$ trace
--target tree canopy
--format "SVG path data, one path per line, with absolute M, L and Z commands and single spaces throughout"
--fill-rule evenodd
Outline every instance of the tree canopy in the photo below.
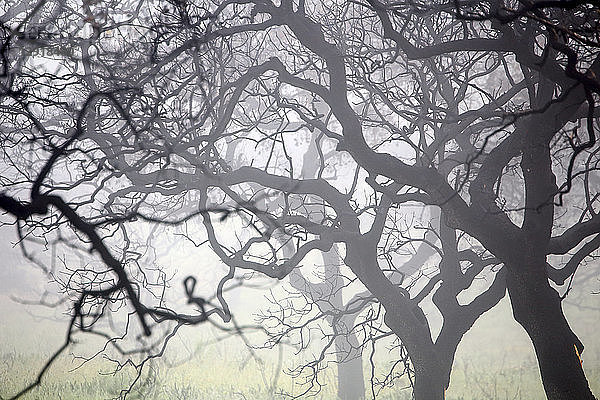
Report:
M 596 100 L 600 93 L 599 8 L 593 1 L 303 1 L 282 0 L 150 1 L 60 1 L 8 2 L 1 11 L 0 125 L 3 155 L 0 207 L 9 215 L 2 220 L 15 225 L 24 253 L 48 271 L 53 268 L 27 250 L 29 246 L 57 245 L 93 259 L 87 264 L 65 261 L 69 278 L 57 283 L 71 303 L 71 324 L 62 352 L 71 342 L 74 330 L 94 331 L 97 322 L 126 305 L 146 336 L 160 323 L 197 324 L 216 319 L 228 324 L 233 314 L 222 292 L 234 282 L 244 282 L 250 272 L 278 280 L 288 279 L 318 310 L 314 316 L 293 305 L 270 316 L 273 343 L 319 318 L 328 321 L 333 332 L 323 355 L 339 335 L 351 339 L 337 347 L 338 361 L 358 356 L 373 332 L 395 336 L 403 346 L 398 356 L 410 377 L 416 399 L 443 399 L 456 350 L 464 333 L 508 292 L 514 316 L 532 340 L 548 399 L 594 399 L 579 360 L 584 347 L 567 322 L 561 306 L 580 265 L 600 247 Z M 167 303 L 165 273 L 151 264 L 165 227 L 178 227 L 180 238 L 211 251 L 230 271 L 217 281 L 212 299 L 198 296 L 196 286 L 203 276 L 189 276 L 178 288 L 194 311 Z M 323 258 L 319 285 L 300 273 L 301 265 L 316 254 Z M 432 305 L 442 317 L 435 321 L 424 310 Z M 307 366 L 317 377 L 322 358 Z M 477 277 L 488 276 L 490 285 L 477 286 Z M 313 379 L 306 393 L 318 387 L 318 379 Z

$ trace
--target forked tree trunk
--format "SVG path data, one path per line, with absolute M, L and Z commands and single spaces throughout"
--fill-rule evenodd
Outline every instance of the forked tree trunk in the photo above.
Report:
M 400 318 L 393 316 L 386 309 L 385 323 L 390 328 L 398 335 L 406 347 L 414 370 L 413 395 L 415 400 L 444 400 L 445 396 L 445 391 L 449 384 L 451 365 L 453 358 L 446 353 L 442 354 L 426 337 L 416 337 L 412 335 L 406 336 L 402 335 L 402 331 Z
M 545 392 L 548 400 L 595 400 L 582 368 L 580 357 L 583 346 L 570 327 L 564 316 L 560 299 L 556 291 L 552 289 L 547 281 L 539 279 L 540 274 L 545 274 L 545 264 L 538 260 L 535 266 L 528 265 L 527 271 L 518 274 L 510 273 L 507 278 L 507 285 L 515 320 L 525 329 L 533 344 L 538 362 Z
M 383 273 L 377 266 L 375 248 L 364 241 L 357 240 L 348 245 L 345 259 L 346 263 L 370 292 L 376 294 L 379 300 L 385 309 L 384 322 L 398 337 L 406 347 L 414 369 L 414 400 L 443 400 L 448 383 L 449 367 L 443 361 L 449 358 L 437 353 L 435 346 L 431 339 L 429 327 L 424 314 L 418 307 L 411 310 L 406 308 L 406 304 L 402 302 L 402 294 L 398 289 Z

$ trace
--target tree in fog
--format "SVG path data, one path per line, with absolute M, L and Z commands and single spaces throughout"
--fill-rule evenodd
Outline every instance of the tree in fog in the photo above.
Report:
M 166 175 L 173 148 L 161 136 L 161 131 L 185 133 L 179 121 L 177 108 L 168 113 L 173 100 L 184 101 L 185 94 L 164 85 L 194 62 L 193 55 L 177 58 L 184 50 L 165 51 L 161 46 L 173 39 L 160 30 L 168 30 L 169 14 L 161 3 L 139 2 L 74 3 L 62 1 L 11 2 L 0 5 L 0 119 L 2 150 L 0 206 L 3 212 L 2 224 L 14 225 L 18 243 L 24 255 L 44 271 L 52 282 L 54 300 L 41 299 L 42 304 L 68 304 L 70 319 L 65 342 L 48 361 L 34 382 L 15 395 L 19 397 L 38 384 L 54 360 L 75 342 L 76 335 L 88 333 L 106 338 L 106 348 L 126 356 L 115 360 L 116 370 L 131 368 L 136 372 L 132 385 L 139 381 L 146 362 L 163 354 L 168 342 L 181 326 L 217 320 L 228 322 L 233 318 L 223 296 L 225 282 L 236 278 L 229 274 L 219 277 L 212 296 L 199 296 L 197 278 L 189 277 L 173 291 L 187 299 L 188 307 L 170 303 L 164 292 L 170 284 L 167 273 L 154 263 L 157 251 L 164 250 L 164 233 L 156 227 L 183 223 L 187 216 L 185 196 L 194 196 L 183 191 L 172 197 L 177 187 L 153 174 Z M 202 93 L 206 84 L 201 71 L 195 71 L 189 80 L 198 83 L 192 91 Z M 115 328 L 111 314 L 120 314 L 125 323 Z M 135 339 L 141 331 L 142 337 L 133 348 L 124 339 Z M 189 107 L 203 103 L 201 94 Z M 123 389 L 121 397 L 126 397 L 132 387 Z M 198 165 L 211 162 L 198 157 Z M 214 211 L 229 211 L 216 206 Z
M 174 319 L 177 325 L 202 322 L 215 313 L 228 322 L 231 313 L 222 293 L 227 283 L 249 271 L 277 279 L 290 278 L 292 286 L 302 290 L 301 264 L 315 254 L 328 254 L 337 248 L 351 277 L 324 265 L 320 299 L 308 284 L 304 291 L 318 309 L 313 317 L 331 321 L 322 355 L 327 357 L 336 337 L 354 334 L 361 352 L 380 335 L 396 335 L 402 346 L 397 355 L 412 382 L 415 399 L 442 399 L 448 386 L 455 351 L 464 333 L 508 291 L 514 316 L 532 339 L 548 399 L 593 399 L 579 359 L 583 346 L 565 319 L 561 305 L 579 265 L 600 246 L 596 165 L 598 73 L 598 9 L 586 2 L 378 2 L 333 2 L 227 0 L 220 2 L 85 2 L 82 8 L 67 1 L 9 4 L 2 12 L 1 128 L 4 155 L 0 207 L 11 215 L 26 248 L 28 239 L 93 251 L 99 263 L 71 271 L 74 278 L 61 286 L 73 303 L 71 329 L 90 330 L 99 319 L 127 302 L 147 335 L 156 323 Z M 201 276 L 186 280 L 184 290 L 196 314 L 174 311 L 161 294 L 166 284 L 160 272 L 149 273 L 143 256 L 158 244 L 153 232 L 172 226 L 195 227 L 184 238 L 211 250 L 230 270 L 215 288 L 217 306 L 194 294 Z M 442 222 L 410 221 L 404 209 L 420 205 L 439 214 Z M 321 306 L 336 294 L 337 282 L 361 296 L 328 309 Z M 424 311 L 430 299 L 442 316 L 437 336 Z M 311 372 L 308 390 L 317 387 L 322 358 L 303 366 Z M 473 285 L 481 275 L 491 279 L 487 288 Z M 476 288 L 466 304 L 460 293 Z M 293 303 L 283 314 L 301 310 Z M 407 265 L 412 258 L 428 265 Z M 433 255 L 416 257 L 423 250 Z

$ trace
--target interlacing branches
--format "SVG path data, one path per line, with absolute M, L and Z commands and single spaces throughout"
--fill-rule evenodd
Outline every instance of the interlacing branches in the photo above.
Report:
M 179 326 L 233 318 L 223 291 L 246 283 L 247 277 L 289 281 L 285 294 L 274 292 L 273 308 L 262 316 L 270 346 L 291 337 L 299 349 L 308 349 L 317 334 L 321 341 L 316 356 L 290 371 L 307 383 L 298 396 L 318 393 L 322 369 L 332 360 L 341 365 L 370 353 L 372 397 L 399 377 L 394 368 L 401 366 L 417 400 L 443 399 L 459 342 L 480 316 L 498 303 L 508 290 L 515 317 L 533 341 L 548 399 L 594 399 L 578 359 L 584 347 L 563 316 L 562 301 L 570 291 L 574 275 L 598 249 L 598 112 L 598 7 L 595 2 L 515 1 L 304 1 L 233 0 L 200 2 L 147 0 L 85 2 L 83 6 L 65 1 L 16 4 L 2 11 L 0 110 L 3 150 L 1 208 L 10 215 L 23 243 L 59 243 L 77 254 L 87 251 L 94 257 L 89 267 L 73 268 L 71 259 L 64 259 L 70 278 L 56 280 L 73 300 L 71 330 L 91 330 L 104 317 L 126 304 L 147 336 L 163 321 Z M 214 281 L 213 298 L 199 292 L 209 277 L 192 275 L 178 285 L 192 314 L 169 305 L 167 272 L 153 265 L 161 252 L 170 253 L 190 244 L 227 267 Z M 375 354 L 387 338 L 397 345 L 392 369 L 377 380 Z M 161 355 L 166 347 L 155 345 L 150 358 Z

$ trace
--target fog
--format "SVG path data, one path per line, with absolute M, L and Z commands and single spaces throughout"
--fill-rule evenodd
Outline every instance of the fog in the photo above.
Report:
M 0 224 L 1 398 L 288 399 L 406 399 L 423 400 L 508 399 L 593 400 L 600 389 L 599 293 L 600 191 L 597 103 L 600 99 L 599 11 L 595 2 L 491 1 L 145 0 L 7 0 L 0 5 Z

